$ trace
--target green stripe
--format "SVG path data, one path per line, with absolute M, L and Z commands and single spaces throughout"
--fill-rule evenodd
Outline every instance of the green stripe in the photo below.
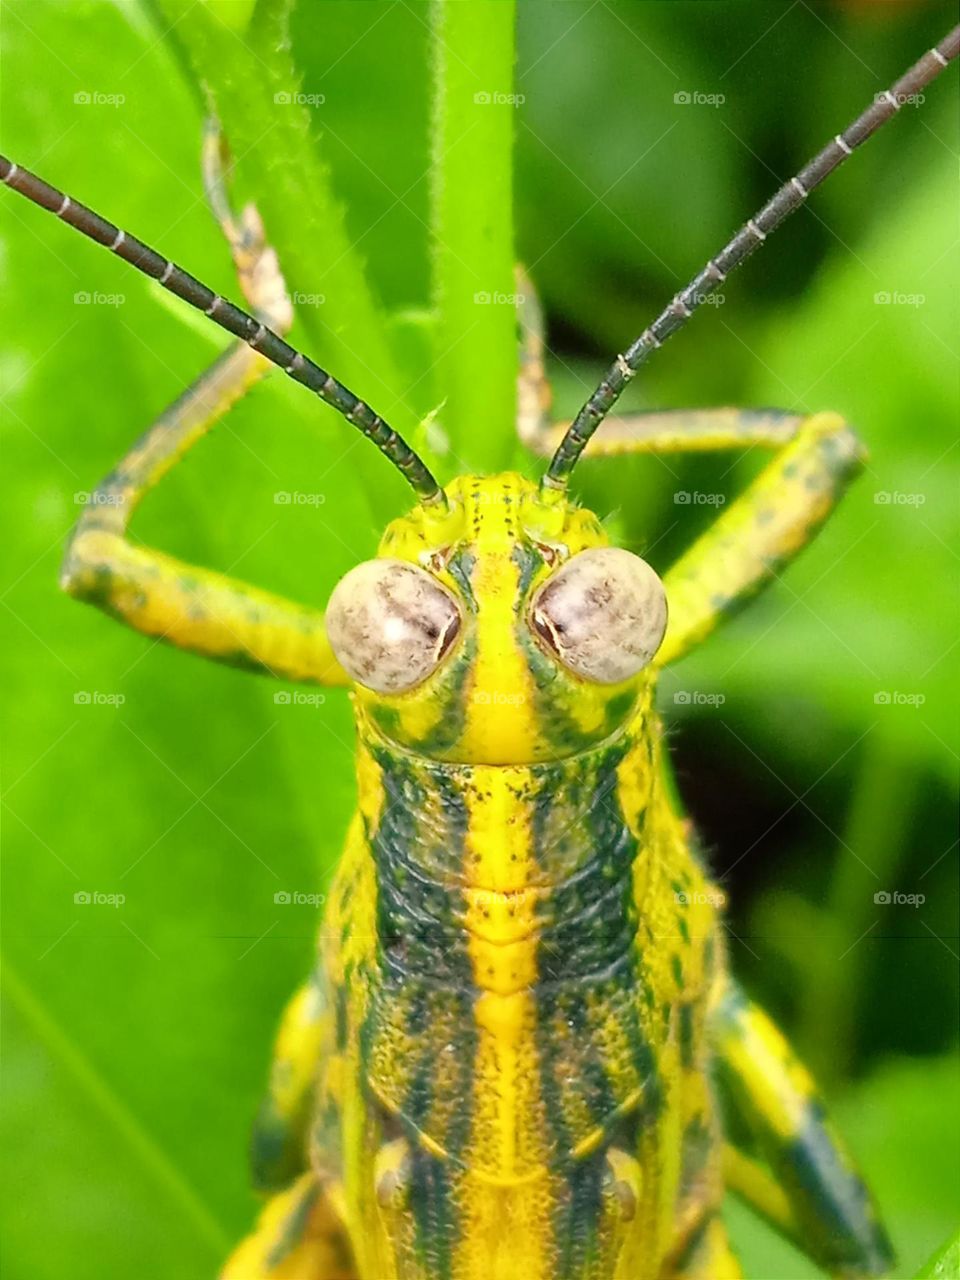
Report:
M 461 922 L 467 904 L 458 885 L 466 843 L 468 815 L 463 790 L 470 771 L 445 769 L 379 743 L 370 748 L 381 772 L 386 800 L 378 826 L 367 833 L 377 878 L 377 971 L 372 975 L 370 1011 L 360 1034 L 367 1071 L 374 1071 L 381 1054 L 387 1055 L 384 1076 L 376 1082 L 395 1098 L 411 1145 L 410 1203 L 417 1252 L 425 1274 L 444 1280 L 449 1277 L 453 1252 L 462 1232 L 459 1206 L 451 1186 L 451 1169 L 464 1161 L 470 1134 L 478 1036 L 473 1010 L 476 993 L 466 931 Z M 457 1045 L 455 1078 L 438 1090 L 436 1065 L 450 1042 Z M 443 1146 L 450 1159 L 440 1160 L 418 1146 L 417 1130 Z
M 553 1218 L 558 1280 L 583 1274 L 601 1247 L 600 1226 L 604 1210 L 602 1183 L 605 1166 L 605 1147 L 583 1159 L 569 1159 L 569 1151 L 595 1129 L 616 1127 L 620 1140 L 631 1131 L 631 1151 L 635 1155 L 640 1131 L 662 1104 L 654 1054 L 641 1026 L 636 951 L 637 915 L 633 897 L 633 865 L 641 850 L 622 815 L 617 788 L 617 770 L 629 746 L 621 744 L 600 749 L 577 762 L 578 776 L 570 779 L 563 764 L 538 770 L 541 786 L 533 822 L 534 854 L 545 880 L 556 883 L 544 896 L 540 914 L 546 917 L 538 943 L 537 1036 L 543 1100 L 556 1160 L 568 1186 Z M 629 1047 L 629 1062 L 612 1062 L 602 1036 L 601 1022 L 615 1015 Z M 586 1106 L 587 1115 L 572 1132 L 563 1092 L 572 1073 L 577 1079 L 577 1110 Z M 636 1116 L 623 1118 L 616 1113 L 638 1086 L 645 1090 Z

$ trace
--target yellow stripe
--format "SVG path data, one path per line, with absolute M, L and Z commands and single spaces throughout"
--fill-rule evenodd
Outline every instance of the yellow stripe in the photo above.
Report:
M 475 1007 L 478 1039 L 472 1109 L 472 1136 L 468 1162 L 472 1172 L 465 1189 L 468 1224 L 458 1254 L 458 1264 L 472 1280 L 550 1280 L 550 1232 L 543 1218 L 545 1149 L 535 1037 L 537 1010 L 532 988 L 537 976 L 537 947 L 535 869 L 529 823 L 518 789 L 522 775 L 510 770 L 476 767 L 467 794 L 468 824 L 463 865 L 469 882 L 464 891 L 469 954 L 479 995 Z
M 519 478 L 507 475 L 489 479 L 477 479 L 464 488 L 467 519 L 483 530 L 476 544 L 476 562 L 470 580 L 475 597 L 484 603 L 476 616 L 476 658 L 469 688 L 465 730 L 460 749 L 463 758 L 510 764 L 535 759 L 542 729 L 535 714 L 534 690 L 528 665 L 515 635 L 515 605 L 520 596 L 519 568 L 512 556 L 518 544 L 518 525 L 522 483 Z

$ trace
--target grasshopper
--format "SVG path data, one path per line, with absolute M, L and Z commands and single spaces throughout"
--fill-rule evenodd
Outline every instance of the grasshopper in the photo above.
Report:
M 291 680 L 350 687 L 356 719 L 358 804 L 327 907 L 315 970 L 284 1013 L 254 1144 L 255 1181 L 270 1196 L 257 1227 L 225 1264 L 224 1280 L 718 1280 L 741 1275 L 719 1212 L 725 1191 L 732 1188 L 836 1277 L 881 1276 L 892 1263 L 886 1232 L 803 1067 L 771 1020 L 740 991 L 727 966 L 715 892 L 671 787 L 654 699 L 658 669 L 689 652 L 811 539 L 864 459 L 862 443 L 839 415 L 721 409 L 609 416 L 624 387 L 645 361 L 837 166 L 959 54 L 960 27 L 924 56 L 769 200 L 614 363 L 571 424 L 552 425 L 536 304 L 524 314 L 518 397 L 520 436 L 550 464 L 538 485 L 516 473 L 458 477 L 443 488 L 411 447 L 362 400 L 283 339 L 293 317 L 284 279 L 254 207 L 234 213 L 225 188 L 222 139 L 212 125 L 203 144 L 206 183 L 252 314 L 227 301 L 159 253 L 3 156 L 2 182 L 137 267 L 239 339 L 137 442 L 99 487 L 70 539 L 62 586 L 143 633 L 209 658 Z M 406 475 L 418 502 L 385 530 L 376 558 L 349 571 L 321 613 L 130 542 L 127 527 L 140 500 L 273 365 L 332 405 Z M 568 495 L 578 457 L 756 446 L 777 451 L 761 475 L 662 578 L 633 552 L 612 545 L 598 519 Z

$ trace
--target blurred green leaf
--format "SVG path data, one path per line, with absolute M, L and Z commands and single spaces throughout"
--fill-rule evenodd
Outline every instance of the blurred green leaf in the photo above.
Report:
M 291 57 L 289 28 L 292 0 L 258 0 L 252 21 L 242 34 L 222 22 L 218 10 L 180 0 L 156 0 L 178 43 L 184 44 L 199 93 L 219 119 L 245 185 L 261 212 L 286 277 L 297 284 L 288 286 L 316 358 L 338 371 L 337 376 L 403 431 L 412 429 L 416 419 L 403 399 L 403 384 L 386 339 L 386 322 L 365 275 L 363 262 L 347 234 L 343 210 L 333 191 L 329 166 L 321 160 L 322 140 L 315 145 L 310 128 L 310 111 L 323 113 L 327 95 L 306 89 Z
M 917 1274 L 917 1280 L 956 1280 L 960 1273 L 960 1232 L 958 1232 L 939 1249 L 935 1253 L 921 1269 Z

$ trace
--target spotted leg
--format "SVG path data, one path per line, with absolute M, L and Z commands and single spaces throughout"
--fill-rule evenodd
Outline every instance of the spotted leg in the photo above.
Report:
M 864 1184 L 830 1124 L 813 1081 L 775 1025 L 757 1006 L 749 1001 L 730 978 L 725 978 L 712 1012 L 711 1027 L 716 1076 L 727 1121 L 726 1130 L 737 1137 L 724 1154 L 726 1184 L 830 1274 L 848 1280 L 886 1275 L 893 1261 L 890 1245 Z
M 152 425 L 94 492 L 68 544 L 61 581 L 68 594 L 95 605 L 139 631 L 208 658 L 290 679 L 326 684 L 347 684 L 347 679 L 333 655 L 326 636 L 322 613 L 135 543 L 128 535 L 130 520 L 143 497 L 272 366 L 243 342 L 232 346 Z M 249 205 L 237 217 L 230 208 L 223 181 L 221 140 L 215 128 L 209 128 L 204 143 L 204 178 L 210 201 L 230 245 L 241 287 L 257 318 L 282 334 L 289 329 L 293 315 L 274 251 L 266 243 L 257 210 Z
M 262 1212 L 253 1233 L 244 1240 L 229 1259 L 221 1273 L 220 1280 L 358 1280 L 347 1240 L 342 1230 L 340 1216 L 321 1183 L 313 1173 L 305 1173 L 288 1189 L 271 1198 Z
M 253 1231 L 240 1243 L 224 1267 L 220 1280 L 356 1280 L 356 1270 L 342 1221 L 342 1209 L 337 1203 L 337 1186 L 310 1157 L 310 1124 L 315 1104 L 317 1081 L 322 1061 L 329 1060 L 334 1031 L 333 1020 L 317 973 L 294 994 L 283 1014 L 274 1049 L 267 1091 L 254 1127 L 252 1150 L 254 1187 L 270 1196 Z
M 812 538 L 864 461 L 866 451 L 852 429 L 838 414 L 822 413 L 806 416 L 775 410 L 722 409 L 646 413 L 605 420 L 587 446 L 588 457 L 643 453 L 702 452 L 758 447 L 777 450 L 775 457 L 746 490 L 664 576 L 671 620 L 656 661 L 661 665 L 681 657 L 709 635 L 722 617 L 734 611 L 777 574 Z M 562 427 L 540 430 L 534 436 L 537 452 L 548 452 Z
M 263 1192 L 278 1191 L 289 1185 L 308 1166 L 308 1128 L 315 1097 L 319 1064 L 331 1037 L 329 1006 L 315 974 L 293 996 L 285 1009 L 275 1043 L 267 1090 L 254 1125 L 251 1154 L 254 1187 Z
M 520 364 L 517 389 L 517 402 L 518 406 L 517 431 L 521 441 L 536 452 L 538 442 L 547 438 L 550 431 L 550 416 L 552 393 L 545 369 L 545 339 L 543 314 L 540 302 L 532 281 L 522 266 L 518 265 L 515 272 L 517 291 L 517 314 L 520 339 Z
M 682 1253 L 669 1259 L 660 1275 L 660 1280 L 741 1280 L 743 1273 L 730 1245 L 726 1230 L 719 1216 L 705 1220 L 702 1230 L 685 1242 Z

